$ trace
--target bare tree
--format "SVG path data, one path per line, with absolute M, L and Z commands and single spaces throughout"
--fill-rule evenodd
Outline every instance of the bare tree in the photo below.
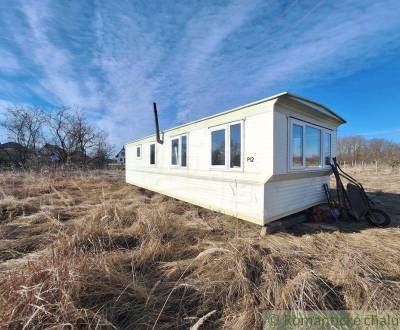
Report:
M 369 141 L 369 155 L 368 160 L 378 161 L 384 158 L 384 153 L 386 141 L 383 139 L 373 139 Z
M 400 144 L 398 143 L 388 141 L 384 139 L 374 139 L 368 140 L 359 136 L 351 136 L 338 139 L 338 144 L 337 149 L 339 160 L 350 162 L 369 161 L 378 161 L 381 163 L 385 163 L 393 167 L 397 167 L 400 166 Z
M 94 147 L 92 148 L 91 155 L 91 164 L 97 167 L 104 167 L 104 166 L 108 161 L 109 160 L 113 150 L 113 148 L 107 141 L 107 137 L 105 133 L 106 132 L 100 131 L 96 134 Z
M 74 152 L 77 156 L 82 157 L 84 165 L 86 164 L 88 159 L 88 155 L 91 151 L 96 145 L 97 140 L 96 138 L 98 134 L 95 128 L 90 125 L 82 115 L 78 112 L 76 112 L 73 117 L 71 124 L 71 138 L 73 142 L 74 146 Z
M 20 151 L 22 158 L 22 162 L 24 165 L 31 156 L 36 156 L 40 145 L 43 141 L 43 128 L 45 121 L 45 117 L 42 110 L 38 108 L 16 107 L 6 109 L 5 117 L 0 122 L 0 124 L 6 131 L 10 140 L 16 142 L 21 146 Z
M 44 111 L 38 108 L 15 107 L 7 109 L 4 118 L 0 121 L 0 125 L 5 129 L 11 141 L 17 142 L 13 149 L 18 153 L 18 157 L 8 157 L 10 162 L 14 162 L 17 165 L 26 165 L 28 160 L 35 161 L 35 165 L 41 162 L 53 161 L 54 157 L 61 163 L 66 164 L 72 163 L 76 165 L 90 165 L 103 166 L 110 156 L 112 148 L 107 141 L 106 134 L 94 126 L 78 111 L 66 107 L 53 111 Z M 7 152 L 6 148 L 3 152 Z
M 50 140 L 58 147 L 57 150 L 58 156 L 63 163 L 69 162 L 68 161 L 75 150 L 76 146 L 73 132 L 73 128 L 74 116 L 70 108 L 64 107 L 60 109 L 49 113 L 48 116 L 48 125 Z
M 49 114 L 49 127 L 50 137 L 54 144 L 58 147 L 60 160 L 64 163 L 71 163 L 85 165 L 97 163 L 92 160 L 94 157 L 98 160 L 102 159 L 105 161 L 112 149 L 108 144 L 105 133 L 99 130 L 89 123 L 79 111 L 64 107 L 56 111 Z

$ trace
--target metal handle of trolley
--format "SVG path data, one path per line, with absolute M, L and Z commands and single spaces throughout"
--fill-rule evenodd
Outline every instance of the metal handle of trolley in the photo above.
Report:
M 390 217 L 386 212 L 381 209 L 376 208 L 374 204 L 367 195 L 362 184 L 353 177 L 344 171 L 337 162 L 337 158 L 333 158 L 330 164 L 332 171 L 336 181 L 336 200 L 332 195 L 327 184 L 324 184 L 324 189 L 325 193 L 332 217 L 337 220 L 340 218 L 359 221 L 365 219 L 371 224 L 378 227 L 384 227 L 389 225 L 391 221 Z M 348 182 L 345 189 L 342 178 L 346 179 Z

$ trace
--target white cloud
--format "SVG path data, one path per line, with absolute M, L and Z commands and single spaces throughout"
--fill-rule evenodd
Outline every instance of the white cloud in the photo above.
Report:
M 4 49 L 0 49 L 0 73 L 15 73 L 20 70 L 20 66 L 18 61 L 16 57 L 10 52 Z
M 368 61 L 394 49 L 400 46 L 392 42 L 400 37 L 400 23 L 392 3 L 375 3 L 361 9 L 356 6 L 352 7 L 345 7 L 332 12 L 328 16 L 325 11 L 313 16 L 313 25 L 306 29 L 302 30 L 301 34 L 288 34 L 281 37 L 279 45 L 288 45 L 270 50 L 266 48 L 271 53 L 265 61 L 264 70 L 257 74 L 254 81 L 255 86 L 262 84 L 269 87 L 296 79 L 297 84 L 305 81 L 318 83 L 323 79 L 332 79 L 349 75 L 366 66 Z
M 25 58 L 33 60 L 35 80 L 28 86 L 32 93 L 50 103 L 80 106 L 98 126 L 106 130 L 114 143 L 119 144 L 151 132 L 153 126 L 151 103 L 156 100 L 159 104 L 162 124 L 171 124 L 205 116 L 277 91 L 319 85 L 325 81 L 352 74 L 378 61 L 384 60 L 386 54 L 398 51 L 400 44 L 400 21 L 398 17 L 398 2 L 394 0 L 380 1 L 369 0 L 310 3 L 295 1 L 287 6 L 280 2 L 247 1 L 205 2 L 187 4 L 158 2 L 156 12 L 149 4 L 115 1 L 95 1 L 93 9 L 80 10 L 78 2 L 61 3 L 49 1 L 22 1 L 21 8 L 27 23 L 14 26 L 14 37 Z M 21 68 L 21 61 L 0 53 L 0 69 L 7 67 L 15 71 Z M 82 21 L 84 30 L 71 32 L 68 28 Z M 71 39 L 80 46 L 78 51 L 65 42 L 56 42 Z M 74 17 L 68 9 L 77 6 L 72 12 L 82 16 Z
M 33 55 L 33 61 L 42 71 L 42 77 L 36 81 L 36 86 L 32 87 L 39 95 L 56 104 L 77 105 L 83 106 L 89 109 L 99 107 L 100 100 L 96 90 L 91 84 L 90 77 L 81 76 L 77 76 L 75 70 L 74 55 L 69 50 L 56 45 L 50 40 L 49 35 L 57 20 L 53 17 L 51 8 L 52 2 L 46 1 L 37 2 L 35 1 L 23 1 L 21 7 L 30 29 L 24 33 L 18 34 L 15 37 L 19 45 L 26 55 Z

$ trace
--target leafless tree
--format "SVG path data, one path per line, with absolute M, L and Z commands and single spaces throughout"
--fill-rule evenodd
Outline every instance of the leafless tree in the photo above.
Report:
M 72 163 L 84 165 L 94 164 L 93 158 L 100 159 L 104 159 L 108 157 L 112 149 L 108 144 L 105 133 L 99 130 L 88 122 L 84 116 L 77 110 L 65 107 L 52 112 L 48 116 L 50 140 L 58 147 L 60 159 L 64 163 Z M 103 156 L 99 157 L 101 153 Z
M 90 125 L 87 121 L 79 112 L 75 112 L 72 118 L 71 125 L 71 130 L 70 132 L 74 147 L 74 151 L 76 155 L 83 158 L 83 163 L 86 164 L 88 159 L 87 157 L 88 155 L 96 145 L 98 133 L 95 128 Z
M 22 165 L 26 165 L 28 160 L 35 163 L 51 161 L 53 156 L 57 156 L 58 162 L 64 164 L 70 164 L 88 166 L 103 166 L 108 160 L 111 154 L 112 148 L 107 141 L 106 134 L 94 126 L 77 110 L 65 107 L 52 111 L 46 111 L 36 108 L 15 107 L 7 109 L 4 118 L 0 121 L 0 125 L 5 129 L 11 141 L 18 143 L 18 158 L 18 162 L 21 161 Z M 10 156 L 9 158 L 10 163 L 14 161 Z M 46 149 L 41 147 L 46 145 Z
M 0 121 L 0 125 L 6 130 L 9 139 L 17 143 L 21 146 L 20 151 L 22 158 L 22 162 L 25 164 L 28 159 L 32 156 L 36 156 L 40 145 L 43 141 L 43 129 L 45 121 L 45 118 L 42 111 L 38 108 L 19 107 L 7 108 L 4 118 Z
M 58 146 L 57 150 L 58 155 L 60 159 L 65 164 L 74 150 L 74 142 L 72 138 L 71 125 L 73 118 L 69 108 L 64 107 L 60 109 L 49 113 L 48 116 L 48 128 L 51 142 Z
M 397 167 L 400 166 L 400 144 L 383 139 L 374 139 L 368 140 L 363 137 L 357 136 L 350 136 L 338 139 L 337 153 L 340 160 L 349 162 L 372 161 L 378 161 L 381 163 L 385 163 L 393 167 Z
M 111 156 L 113 149 L 113 148 L 107 141 L 107 137 L 104 131 L 98 131 L 95 138 L 95 143 L 91 151 L 91 164 L 97 167 L 103 167 L 107 163 Z

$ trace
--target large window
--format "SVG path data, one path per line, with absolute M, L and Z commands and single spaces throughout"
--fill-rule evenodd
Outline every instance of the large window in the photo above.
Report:
M 150 144 L 150 165 L 155 165 L 156 161 L 156 147 L 155 143 L 151 143 L 153 144 Z
M 290 169 L 321 168 L 329 165 L 332 155 L 332 131 L 319 126 L 307 123 L 299 120 L 291 119 L 289 127 L 290 131 L 289 164 Z
M 187 135 L 183 135 L 181 136 L 172 138 L 171 141 L 171 165 L 178 166 L 186 167 L 187 165 Z
M 211 166 L 216 167 L 228 167 L 232 169 L 238 169 L 242 167 L 242 123 L 231 123 L 233 124 L 228 124 L 211 129 Z

